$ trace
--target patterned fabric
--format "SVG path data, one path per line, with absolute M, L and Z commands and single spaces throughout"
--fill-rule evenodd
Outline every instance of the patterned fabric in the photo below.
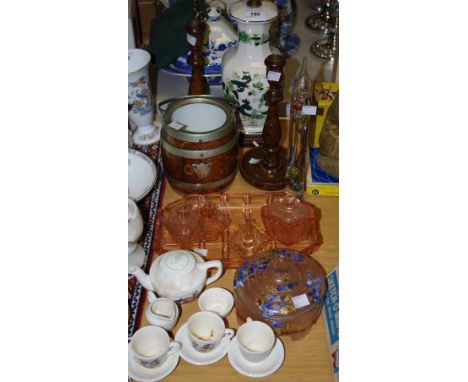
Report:
M 153 190 L 142 200 L 138 202 L 138 206 L 142 214 L 143 219 L 145 223 L 145 229 L 140 242 L 144 249 L 146 257 L 143 269 L 144 268 L 147 272 L 152 261 L 153 256 L 152 249 L 152 245 L 158 208 L 159 204 L 162 200 L 164 190 L 162 186 L 164 182 L 162 172 L 160 148 L 160 142 L 150 146 L 136 146 L 133 148 L 144 153 L 154 161 L 158 172 L 158 176 Z M 128 277 L 128 339 L 130 340 L 133 334 L 138 327 L 142 313 L 141 308 L 143 304 L 146 293 L 144 293 L 143 287 L 137 281 L 135 277 L 129 274 Z

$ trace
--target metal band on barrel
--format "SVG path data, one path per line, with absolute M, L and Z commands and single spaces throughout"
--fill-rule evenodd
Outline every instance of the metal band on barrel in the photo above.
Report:
M 237 145 L 238 137 L 238 132 L 237 132 L 230 141 L 223 145 L 214 149 L 202 150 L 187 150 L 176 147 L 167 142 L 163 136 L 160 137 L 162 147 L 165 151 L 171 154 L 182 158 L 193 159 L 200 159 L 213 157 L 224 153 L 232 149 Z
M 175 185 L 180 187 L 184 187 L 189 189 L 192 191 L 202 191 L 205 189 L 214 189 L 218 187 L 226 185 L 230 183 L 236 174 L 237 165 L 232 172 L 227 176 L 220 180 L 214 182 L 208 183 L 195 183 L 183 182 L 176 179 L 170 176 L 166 172 L 165 176 L 168 180 L 171 185 Z

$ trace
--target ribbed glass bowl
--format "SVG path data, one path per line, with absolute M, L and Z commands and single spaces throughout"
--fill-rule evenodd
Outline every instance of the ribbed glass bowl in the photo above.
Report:
M 322 266 L 311 257 L 298 252 L 282 249 L 274 249 L 254 255 L 243 262 L 236 272 L 234 278 L 234 295 L 238 318 L 242 323 L 250 316 L 253 320 L 260 320 L 270 325 L 277 334 L 291 334 L 293 339 L 299 339 L 308 333 L 311 327 L 320 316 L 326 291 L 326 275 Z

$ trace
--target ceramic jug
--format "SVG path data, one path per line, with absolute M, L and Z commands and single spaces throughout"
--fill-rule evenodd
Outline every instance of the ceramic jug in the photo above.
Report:
M 227 49 L 234 47 L 237 43 L 237 37 L 233 25 L 226 20 L 222 15 L 222 11 L 225 7 L 224 3 L 217 0 L 209 2 L 208 19 L 206 23 L 207 30 L 205 43 L 207 46 L 203 54 L 208 58 L 208 64 L 205 68 L 205 73 L 221 73 L 221 65 L 222 59 Z
M 270 1 L 252 0 L 243 0 L 231 5 L 231 17 L 238 25 L 238 46 L 230 49 L 224 54 L 222 64 L 222 77 L 225 96 L 239 106 L 240 116 L 245 134 L 256 134 L 262 132 L 268 108 L 265 99 L 265 95 L 268 90 L 269 86 L 266 76 L 265 58 L 272 53 L 269 43 L 269 29 L 272 22 L 279 16 L 276 5 Z
M 156 296 L 153 292 L 147 290 L 147 296 L 149 304 L 145 312 L 147 320 L 153 325 L 159 326 L 169 331 L 173 329 L 178 319 L 180 312 L 179 308 L 175 302 L 170 299 L 164 297 L 158 298 Z
M 223 1 L 217 0 L 209 1 L 207 8 L 207 18 L 205 22 L 205 26 L 203 48 L 203 53 L 205 64 L 203 68 L 203 72 L 208 85 L 213 86 L 222 86 L 221 75 L 222 71 L 221 66 L 224 53 L 230 48 L 234 47 L 237 43 L 237 34 L 232 23 L 224 18 L 223 11 L 227 8 Z M 176 59 L 173 63 L 174 69 L 182 73 L 190 75 L 192 71 L 191 65 L 187 61 L 191 50 L 189 50 Z

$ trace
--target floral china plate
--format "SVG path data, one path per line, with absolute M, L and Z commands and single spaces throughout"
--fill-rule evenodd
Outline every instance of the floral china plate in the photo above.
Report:
M 188 73 L 183 71 L 180 71 L 177 67 L 172 64 L 171 64 L 165 68 L 161 69 L 161 71 L 166 73 L 169 74 L 177 76 L 184 77 L 189 81 L 190 81 L 191 76 L 191 72 Z M 207 79 L 206 80 L 207 84 L 211 86 L 221 86 L 222 84 L 222 79 L 221 72 L 218 73 L 204 74 L 203 73 L 203 77 Z
M 178 76 L 187 77 L 191 77 L 191 71 L 189 72 L 182 71 L 177 68 L 174 64 L 170 64 L 170 65 L 160 70 L 166 73 Z M 203 74 L 203 77 L 208 78 L 219 77 L 221 76 L 221 72 L 219 73 Z

